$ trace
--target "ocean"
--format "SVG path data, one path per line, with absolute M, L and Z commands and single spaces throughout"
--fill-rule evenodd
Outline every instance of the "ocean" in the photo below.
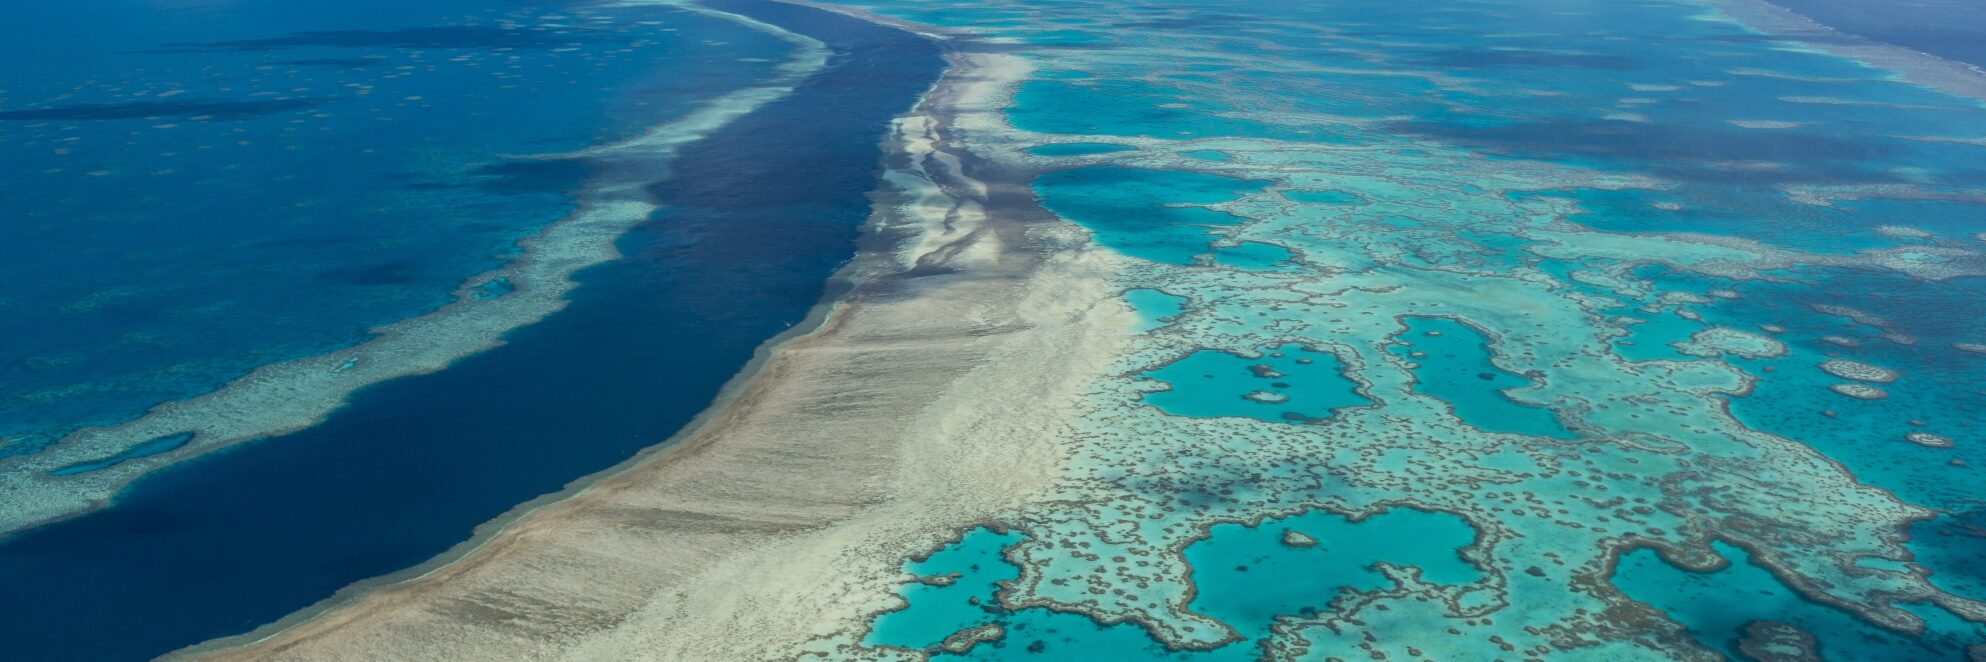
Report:
M 934 44 L 905 33 L 812 10 L 760 2 L 716 4 L 824 41 L 831 58 L 792 92 L 681 148 L 675 170 L 646 187 L 663 209 L 616 242 L 623 258 L 580 272 L 565 309 L 505 335 L 503 346 L 458 360 L 441 371 L 371 385 L 322 423 L 173 465 L 133 483 L 109 506 L 0 540 L 0 581 L 10 586 L 0 612 L 9 659 L 143 659 L 216 637 L 240 634 L 324 599 L 350 583 L 411 568 L 469 539 L 476 526 L 657 444 L 689 422 L 766 340 L 802 321 L 825 293 L 830 275 L 853 254 L 888 121 L 929 85 L 941 67 Z M 368 325 L 442 304 L 462 279 L 504 261 L 516 239 L 565 214 L 586 173 L 507 164 L 501 155 L 570 150 L 622 138 L 738 87 L 759 83 L 793 47 L 740 24 L 664 7 L 614 8 L 587 22 L 584 4 L 503 6 L 518 15 L 576 24 L 585 37 L 546 38 L 562 50 L 570 40 L 605 51 L 646 44 L 608 61 L 531 50 L 536 41 L 444 26 L 468 22 L 438 3 L 396 3 L 375 13 L 343 3 L 318 7 L 249 3 L 199 7 L 186 28 L 224 33 L 156 36 L 158 41 L 285 42 L 284 46 L 199 46 L 199 57 L 247 58 L 242 69 L 256 72 L 270 59 L 423 55 L 439 70 L 457 56 L 517 62 L 518 79 L 470 69 L 445 86 L 383 92 L 401 133 L 373 134 L 364 99 L 340 100 L 357 128 L 277 152 L 325 164 L 379 135 L 379 151 L 406 149 L 415 163 L 346 168 L 249 161 L 227 198 L 129 174 L 150 188 L 146 205 L 91 191 L 97 179 L 54 178 L 78 204 L 160 209 L 170 220 L 129 221 L 156 234 L 125 239 L 146 247 L 151 265 L 105 256 L 128 279 L 287 321 L 261 323 L 216 311 L 233 335 L 201 335 L 217 321 L 189 321 L 182 355 L 147 350 L 145 356 L 240 368 L 359 340 Z M 182 380 L 101 400 L 35 428 L 45 430 L 140 412 L 147 400 L 211 388 L 231 373 L 216 366 L 213 381 Z M 128 325 L 116 335 L 168 329 L 188 302 L 139 291 L 103 313 Z M 314 224 L 179 213 L 175 200 L 257 213 L 313 200 L 327 209 Z M 72 220 L 45 222 L 47 259 L 114 232 Z M 65 126 L 180 145 L 122 121 L 68 118 L 31 131 Z M 215 117 L 218 133 L 286 131 L 289 113 L 265 118 Z M 36 342 L 84 355 L 103 336 L 34 330 Z M 310 75 L 358 76 L 349 65 L 286 65 Z M 247 185 L 283 171 L 296 175 L 295 189 Z M 407 92 L 421 91 L 438 109 L 417 114 Z M 367 194 L 389 200 L 384 210 L 351 210 Z M 447 150 L 423 148 L 418 135 L 462 143 Z M 314 344 L 286 334 L 305 323 L 320 334 Z M 107 374 L 134 366 L 94 354 Z M 91 269 L 67 262 L 51 281 Z M 291 52 L 291 41 L 336 42 Z M 400 70 L 396 59 L 358 72 Z M 485 126 L 466 116 L 470 107 L 491 117 Z M 141 20 L 124 32 L 153 37 Z
M 813 643 L 856 660 L 905 653 L 1007 660 L 1507 657 L 1957 659 L 1985 640 L 1986 428 L 1986 101 L 1836 49 L 1869 41 L 1977 64 L 1967 5 L 1906 2 L 1875 18 L 1854 3 L 1779 2 L 1852 35 L 1786 36 L 1743 21 L 1747 6 L 1700 0 L 1323 0 L 1299 3 L 1060 0 L 860 0 L 851 6 L 950 32 L 969 74 L 1005 85 L 943 132 L 1045 210 L 1037 269 L 1072 279 L 1068 301 L 1102 291 L 1095 319 L 1136 319 L 1040 434 L 1058 464 L 1052 480 L 901 565 L 900 608 L 821 617 L 847 626 Z M 656 6 L 545 5 L 291 8 L 253 3 L 134 4 L 114 21 L 72 6 L 32 8 L 51 29 L 24 35 L 0 107 L 10 241 L 10 344 L 1 514 L 35 525 L 1 539 L 1 626 L 9 654 L 28 659 L 139 659 L 266 625 L 366 580 L 421 567 L 515 507 L 632 458 L 688 424 L 763 345 L 835 293 L 877 186 L 878 139 L 945 68 L 936 41 L 847 16 L 762 0 L 710 0 L 707 12 Z M 321 421 L 251 420 L 260 438 L 234 445 L 165 402 L 271 383 L 338 386 L 339 374 L 366 382 Z M 598 210 L 642 212 L 566 289 L 493 270 L 544 256 L 532 242 Z M 566 304 L 496 319 L 500 347 L 433 331 L 447 362 L 363 349 L 370 330 L 543 296 Z M 658 126 L 700 127 L 655 152 L 625 149 Z M 90 432 L 143 414 L 140 435 Z M 711 106 L 740 111 L 726 122 L 689 121 Z

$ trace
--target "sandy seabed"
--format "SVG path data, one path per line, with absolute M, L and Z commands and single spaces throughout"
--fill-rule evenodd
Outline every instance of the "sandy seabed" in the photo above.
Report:
M 519 512 L 416 575 L 362 588 L 252 634 L 188 649 L 179 656 L 229 660 L 414 659 L 788 659 L 814 642 L 859 631 L 875 613 L 901 607 L 902 563 L 975 524 L 996 522 L 1054 479 L 1065 455 L 1054 440 L 1074 419 L 1065 404 L 1104 370 L 1136 319 L 1110 286 L 1112 256 L 1090 249 L 1082 232 L 1039 209 L 1025 179 L 964 152 L 956 134 L 993 122 L 1027 68 L 1015 57 L 953 49 L 946 74 L 911 113 L 899 119 L 885 147 L 888 167 L 860 256 L 839 275 L 846 293 L 817 309 L 813 328 L 773 342 L 691 430 L 583 487 Z

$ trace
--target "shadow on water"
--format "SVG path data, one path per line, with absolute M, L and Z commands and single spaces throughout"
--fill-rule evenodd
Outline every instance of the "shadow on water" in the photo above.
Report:
M 934 43 L 915 36 L 821 11 L 772 3 L 723 0 L 711 4 L 810 34 L 835 48 L 830 65 L 795 91 L 682 150 L 678 177 L 651 188 L 669 212 L 636 229 L 620 243 L 625 259 L 584 271 L 568 309 L 507 335 L 505 346 L 459 361 L 444 371 L 378 384 L 353 395 L 348 406 L 313 428 L 188 462 L 133 484 L 110 508 L 21 533 L 0 543 L 0 581 L 12 599 L 0 600 L 0 635 L 7 660 L 140 660 L 218 636 L 242 633 L 330 596 L 342 586 L 417 565 L 467 539 L 475 527 L 517 505 L 628 458 L 687 424 L 765 340 L 805 317 L 832 271 L 849 257 L 876 178 L 879 143 L 890 117 L 908 108 L 944 66 Z
M 577 190 L 595 170 L 594 164 L 582 159 L 512 159 L 475 168 L 469 173 L 478 177 L 475 186 L 481 191 L 492 194 L 564 193 Z

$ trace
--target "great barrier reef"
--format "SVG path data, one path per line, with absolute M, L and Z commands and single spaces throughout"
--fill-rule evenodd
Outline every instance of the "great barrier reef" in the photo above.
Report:
M 0 491 L 0 660 L 1220 660 L 1986 660 L 1986 6 L 1970 0 L 512 0 L 75 0 L 18 4 L 0 31 Z

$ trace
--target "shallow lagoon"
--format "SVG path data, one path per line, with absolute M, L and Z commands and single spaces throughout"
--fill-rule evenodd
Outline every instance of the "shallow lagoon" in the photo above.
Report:
M 1096 166 L 1057 171 L 1037 179 L 1034 186 L 1046 207 L 1060 215 L 1079 222 L 1095 234 L 1095 240 L 1121 252 L 1146 259 L 1184 264 L 1209 251 L 1212 229 L 1242 222 L 1241 218 L 1204 207 L 1231 201 L 1266 183 L 1203 173 Z
M 1017 41 L 1074 27 L 1110 34 L 1111 49 L 1041 47 L 1022 55 L 1046 75 L 1021 84 L 1008 112 L 1013 131 L 974 139 L 1017 150 L 1048 142 L 1127 141 L 1138 150 L 1089 156 L 1081 169 L 1045 171 L 1034 183 L 1043 205 L 1122 258 L 1112 290 L 1182 296 L 1183 311 L 1148 294 L 1119 378 L 1094 385 L 1067 478 L 1040 507 L 1005 521 L 1028 537 L 1007 554 L 1036 580 L 1011 587 L 1012 599 L 1138 623 L 1174 646 L 1210 645 L 1209 622 L 1187 609 L 1187 569 L 1155 551 L 1181 547 L 1203 523 L 1317 503 L 1353 508 L 1404 501 L 1455 512 L 1485 534 L 1491 590 L 1458 595 L 1431 588 L 1361 594 L 1389 611 L 1360 611 L 1358 625 L 1299 616 L 1270 640 L 1285 654 L 1474 658 L 1493 645 L 1515 654 L 1645 659 L 1729 651 L 1733 634 L 1697 634 L 1776 613 L 1825 632 L 1821 655 L 1840 660 L 1912 649 L 1909 633 L 1870 624 L 1928 618 L 1931 649 L 1978 641 L 1986 594 L 1976 536 L 1986 335 L 1976 190 L 1986 106 L 1790 39 L 1760 34 L 1701 2 L 1580 5 L 1336 1 L 1280 6 L 1273 22 L 1245 3 L 1134 3 L 1101 15 L 1087 2 L 1041 2 L 987 27 L 886 1 L 863 3 L 874 10 Z M 1339 349 L 1370 402 L 1300 427 L 1253 414 L 1245 354 L 1290 343 Z M 1734 557 L 1718 534 L 1750 546 L 1733 569 L 1692 576 L 1635 551 L 1613 572 L 1615 542 L 1643 538 Z M 1203 203 L 1196 187 L 1139 188 L 1155 171 L 1234 186 Z M 1762 608 L 1705 616 L 1692 603 L 1741 600 L 1761 590 L 1774 595 Z M 1571 649 L 1550 631 L 1621 632 Z M 1765 567 L 1806 584 L 1758 584 Z M 1653 605 L 1668 617 L 1615 620 Z M 1456 598 L 1458 613 L 1432 607 L 1436 595 Z M 1856 647 L 1887 636 L 1903 648 Z
M 1414 365 L 1415 388 L 1449 404 L 1458 418 L 1476 427 L 1492 431 L 1570 439 L 1576 436 L 1562 425 L 1550 410 L 1512 400 L 1508 391 L 1532 385 L 1530 380 L 1497 367 L 1487 339 L 1476 329 L 1450 318 L 1406 317 L 1404 331 L 1390 349 L 1398 356 Z
M 1168 414 L 1204 418 L 1239 416 L 1262 420 L 1297 423 L 1329 419 L 1335 410 L 1369 404 L 1356 390 L 1356 384 L 1344 377 L 1344 366 L 1334 353 L 1315 351 L 1297 344 L 1263 347 L 1259 356 L 1251 357 L 1211 350 L 1196 352 L 1143 375 L 1168 385 L 1169 389 L 1148 394 L 1144 400 Z
M 1187 301 L 1183 297 L 1152 289 L 1133 289 L 1124 293 L 1125 301 L 1142 317 L 1137 329 L 1142 332 L 1160 328 L 1174 321 L 1177 315 L 1182 312 Z
M 1136 150 L 1134 146 L 1108 143 L 1059 143 L 1028 148 L 1027 152 L 1034 155 L 1052 157 L 1073 157 L 1105 154 Z
M 1475 532 L 1453 515 L 1404 509 L 1373 514 L 1356 522 L 1336 513 L 1313 511 L 1246 524 L 1218 524 L 1183 552 L 1200 590 L 1189 606 L 1234 628 L 1234 640 L 1207 651 L 1169 651 L 1133 624 L 1102 624 L 1081 615 L 1036 608 L 1009 609 L 999 601 L 1003 587 L 1021 579 L 1020 570 L 1005 558 L 1006 549 L 1027 539 L 1021 534 L 980 528 L 904 568 L 917 578 L 900 592 L 907 606 L 877 619 L 863 644 L 904 648 L 973 659 L 1085 660 L 1104 659 L 1198 660 L 1252 660 L 1262 653 L 1257 645 L 1280 616 L 1330 613 L 1332 602 L 1349 593 L 1379 589 L 1393 584 L 1381 561 L 1430 583 L 1461 585 L 1477 581 L 1482 575 L 1458 554 L 1474 542 Z M 994 625 L 1000 635 L 960 654 L 942 647 L 946 636 Z

